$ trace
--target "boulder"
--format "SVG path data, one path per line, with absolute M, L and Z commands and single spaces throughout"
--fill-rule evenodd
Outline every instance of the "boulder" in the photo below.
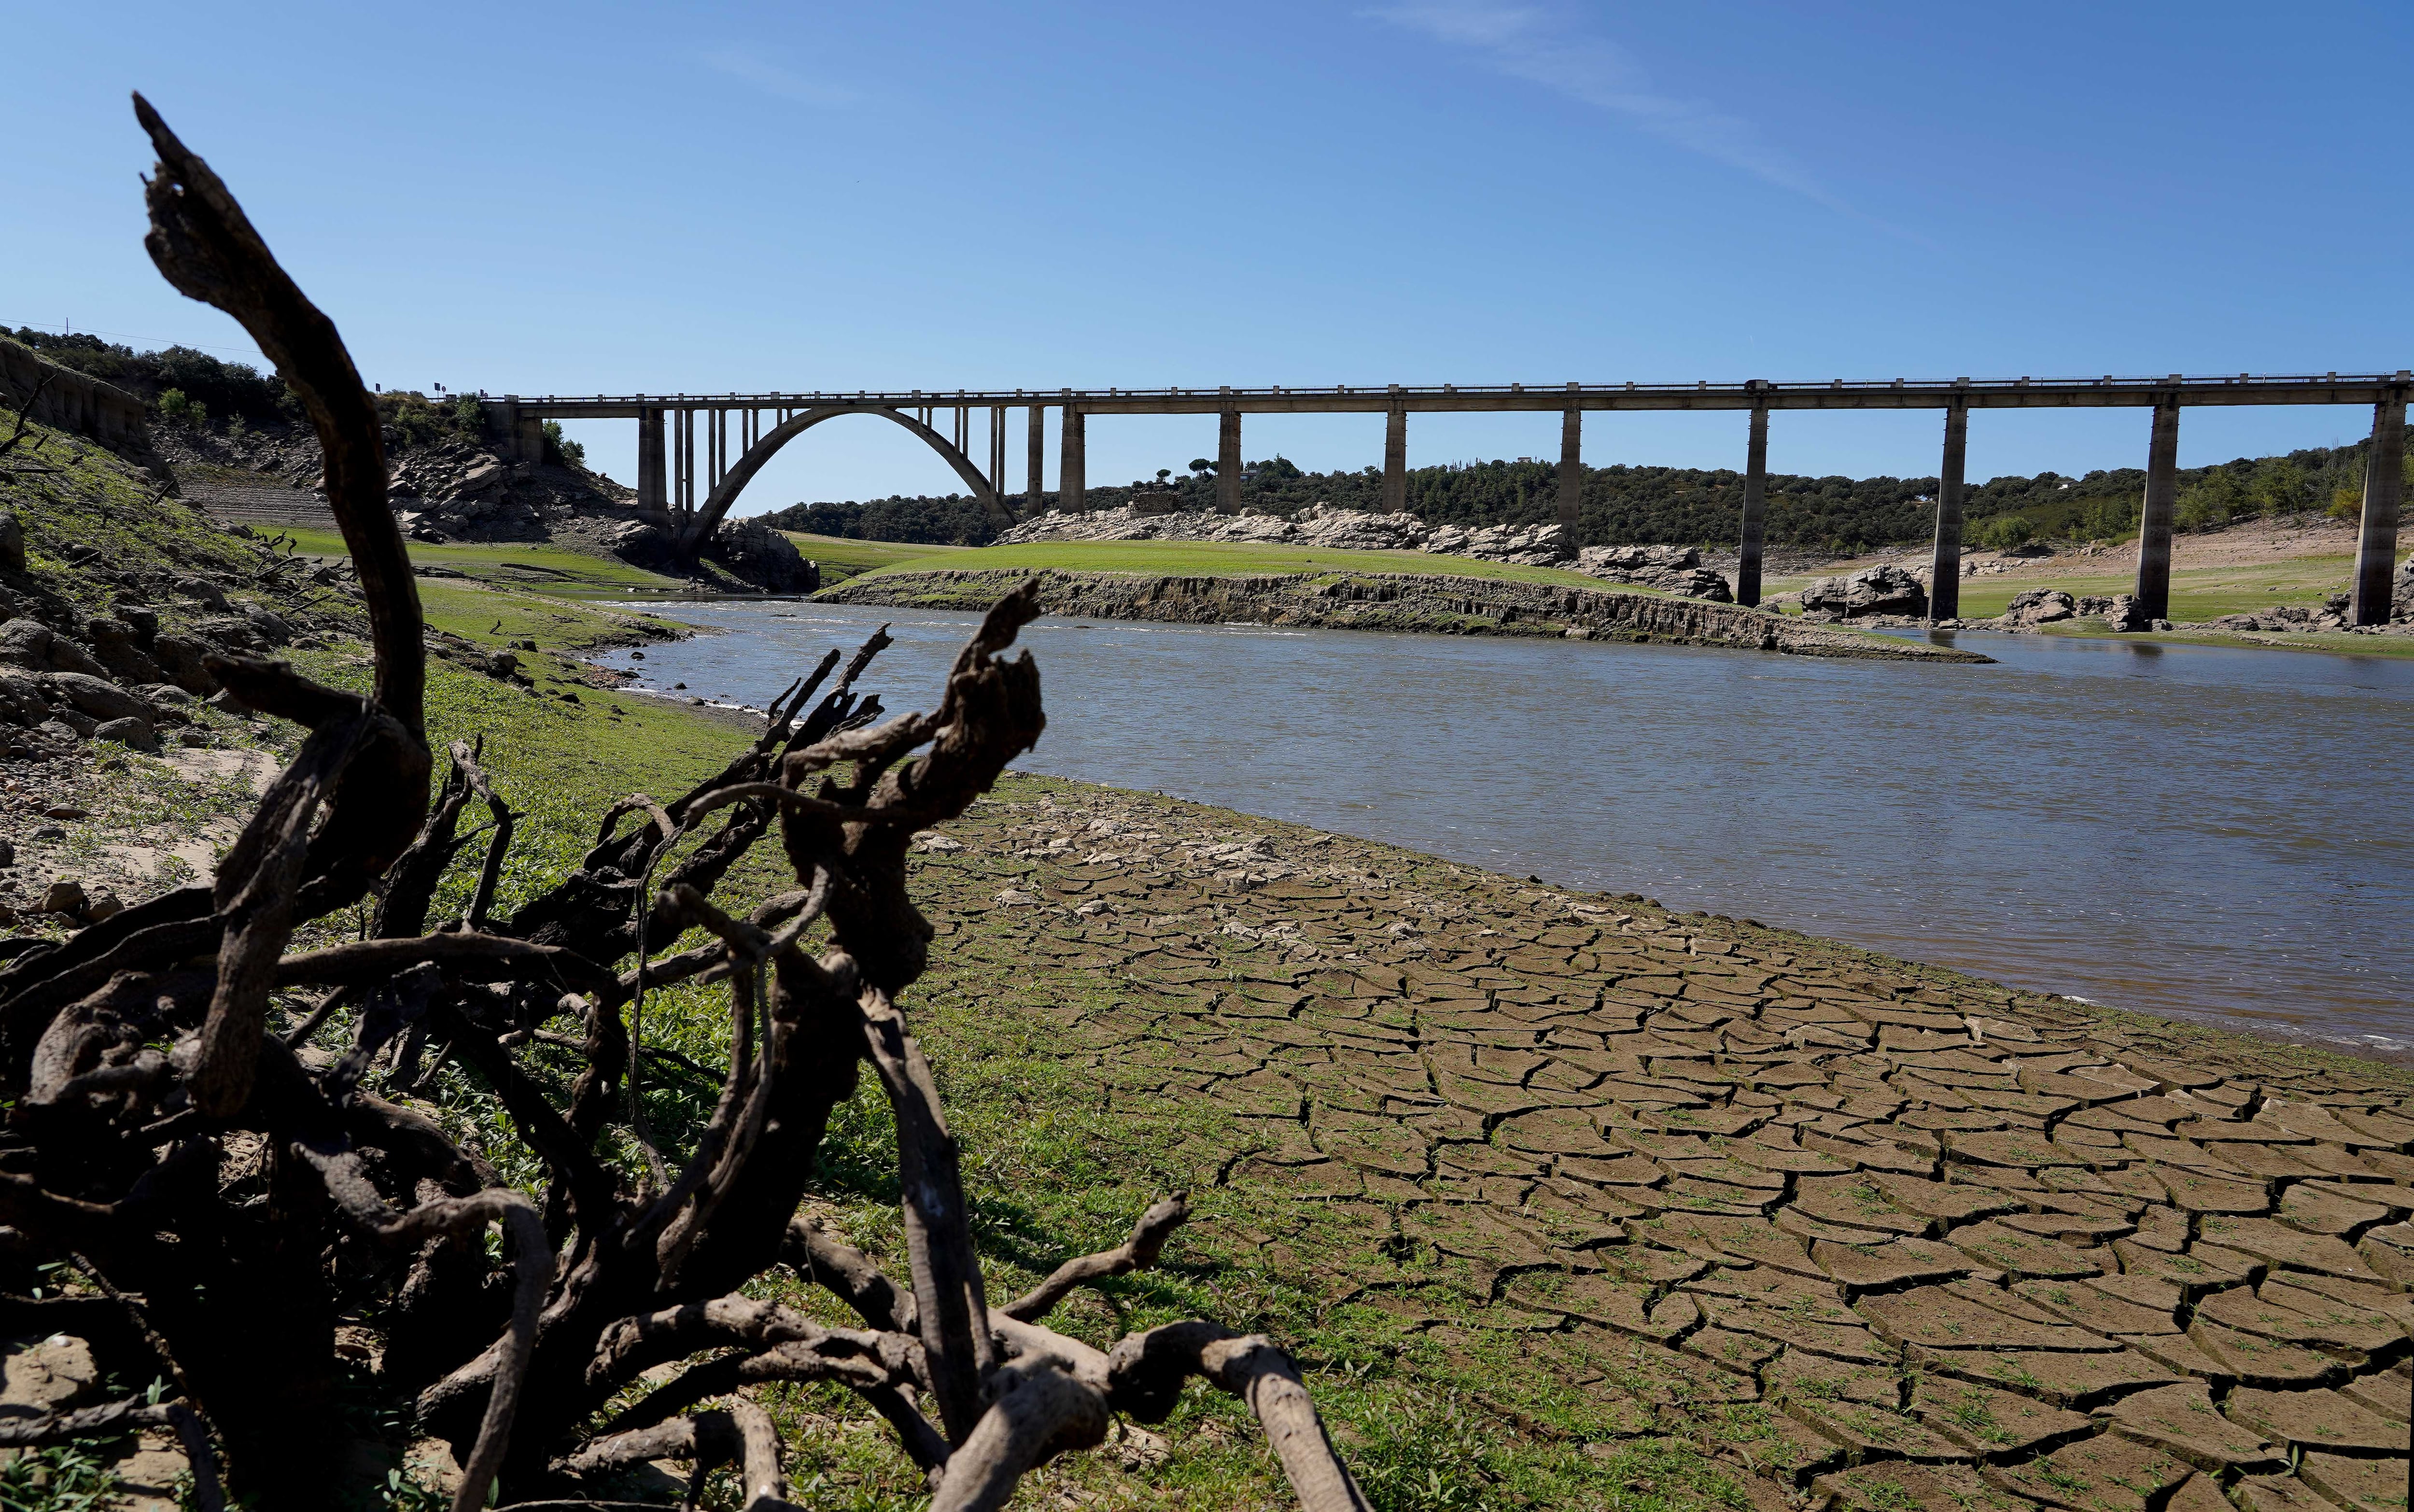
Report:
M 511 651 L 496 651 L 488 654 L 485 663 L 489 674 L 498 677 L 508 678 L 518 670 L 518 658 Z
M 2152 630 L 2150 619 L 2140 613 L 2135 595 L 2112 595 L 2102 611 L 2109 629 L 2116 632 L 2132 632 Z
M 121 603 L 115 607 L 114 617 L 130 628 L 139 645 L 147 649 L 157 631 L 157 616 L 156 612 L 148 607 Z
M 110 671 L 76 641 L 65 635 L 54 635 L 49 650 L 50 665 L 53 672 L 89 676 L 96 679 L 106 680 Z
M 196 623 L 192 628 L 193 637 L 208 648 L 248 654 L 259 654 L 268 649 L 268 644 L 247 618 L 231 615 L 206 618 Z
M 1574 560 L 1578 555 L 1563 526 L 1553 524 L 1521 526 L 1504 525 L 1471 530 L 1452 525 L 1437 527 L 1421 548 L 1430 553 L 1460 555 L 1515 565 L 1539 566 L 1556 565 Z
M 738 577 L 769 592 L 808 593 L 819 588 L 818 568 L 802 556 L 794 543 L 784 535 L 756 519 L 724 521 L 714 536 L 708 552 L 712 558 Z
M 1574 570 L 1609 581 L 1636 585 L 1706 601 L 1733 602 L 1733 589 L 1725 578 L 1702 567 L 1697 548 L 1670 545 L 1626 545 L 1611 547 L 1588 547 L 1579 551 Z
M 1729 603 L 1734 601 L 1732 587 L 1723 576 L 1706 569 L 1695 568 L 1661 574 L 1649 581 L 1648 586 L 1680 596 L 1710 602 Z
M 2079 612 L 2079 601 L 2071 595 L 2060 589 L 2031 589 L 2015 594 L 2002 618 L 2012 626 L 2038 625 L 2058 622 L 2077 617 Z
M 291 644 L 293 632 L 283 618 L 265 609 L 255 608 L 246 611 L 244 617 L 255 634 L 270 645 L 281 646 Z
M 487 456 L 463 474 L 455 486 L 456 493 L 464 497 L 499 492 L 510 482 L 510 469 L 499 460 Z
M 67 672 L 51 674 L 46 683 L 53 693 L 85 714 L 103 720 L 136 719 L 149 725 L 153 712 L 149 704 L 134 694 L 100 677 Z
M 54 633 L 47 626 L 30 617 L 16 617 L 0 624 L 0 664 L 36 672 L 50 671 L 49 655 Z
M 218 585 L 199 576 L 178 579 L 175 586 L 178 592 L 216 611 L 226 612 L 230 606 L 224 591 Z
M 0 673 L 0 722 L 30 728 L 37 726 L 51 718 L 49 703 L 39 683 L 29 677 L 8 673 Z
M 606 539 L 610 550 L 623 560 L 651 570 L 672 565 L 673 540 L 669 531 L 660 526 L 631 520 L 617 526 Z
M 1872 615 L 1927 616 L 1930 602 L 1924 586 L 1912 573 L 1893 565 L 1880 565 L 1845 576 L 1819 580 L 1801 591 L 1800 600 L 1806 613 L 1849 619 Z
M 204 649 L 199 643 L 183 636 L 163 633 L 155 639 L 150 651 L 166 680 L 191 695 L 206 697 L 217 691 L 218 686 L 203 663 Z
M 2392 581 L 2392 618 L 2395 621 L 2414 620 L 2414 556 L 2409 556 L 2407 561 L 2401 563 Z
M 0 571 L 25 571 L 27 561 L 22 525 L 12 511 L 0 511 Z
M 1632 545 L 1584 548 L 1578 555 L 1578 571 L 1596 576 L 1633 575 L 1700 567 L 1698 549 L 1670 545 Z
M 147 753 L 157 754 L 159 745 L 154 727 L 149 720 L 138 718 L 122 718 L 105 721 L 97 726 L 93 734 L 94 739 L 112 741 Z
M 1388 514 L 1337 509 L 1318 505 L 1301 511 L 1291 519 L 1301 540 L 1309 544 L 1338 549 L 1386 550 L 1413 550 L 1422 547 L 1432 532 L 1416 515 L 1405 511 Z
M 156 661 L 142 647 L 142 637 L 132 625 L 112 617 L 96 617 L 86 624 L 94 657 L 116 680 L 135 684 L 161 681 L 161 672 Z
M 72 916 L 80 915 L 86 905 L 85 891 L 79 882 L 69 880 L 62 880 L 52 882 L 37 911 L 41 912 Z

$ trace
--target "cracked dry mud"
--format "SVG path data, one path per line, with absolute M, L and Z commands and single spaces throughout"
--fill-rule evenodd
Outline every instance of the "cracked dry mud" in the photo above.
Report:
M 1880 1510 L 2057 1507 L 2193 1512 L 2343 1507 L 2404 1512 L 2414 1319 L 2414 1078 L 2393 1068 L 2019 992 L 1777 930 L 1528 884 L 1379 846 L 1158 798 L 1044 779 L 1013 778 L 918 855 L 916 891 L 941 928 L 939 992 L 1013 994 L 1096 1087 L 1102 1123 L 1128 1135 L 1134 1159 L 1208 1195 L 1197 1243 L 1317 1280 L 1328 1309 L 1375 1309 L 1403 1354 L 1483 1379 L 1504 1421 L 1611 1445 L 1622 1435 L 1681 1434 L 1745 1473 L 1756 1502 Z

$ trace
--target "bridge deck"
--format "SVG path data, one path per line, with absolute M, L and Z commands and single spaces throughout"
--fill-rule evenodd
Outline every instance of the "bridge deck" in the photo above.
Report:
M 1975 379 L 1649 384 L 1354 386 L 1308 387 L 808 392 L 710 394 L 503 396 L 526 412 L 559 419 L 639 418 L 644 410 L 799 410 L 824 407 L 893 409 L 1070 407 L 1094 414 L 1300 413 L 1599 410 L 1945 408 L 1958 403 L 1972 408 L 2148 407 L 2174 397 L 2181 405 L 2374 405 L 2414 381 L 2414 373 L 2391 374 L 2252 375 Z

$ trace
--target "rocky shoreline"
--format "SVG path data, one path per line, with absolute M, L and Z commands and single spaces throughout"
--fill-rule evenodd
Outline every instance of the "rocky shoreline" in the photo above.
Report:
M 1644 592 L 1584 588 L 1502 579 L 1401 573 L 1297 573 L 1217 576 L 1050 571 L 1041 589 L 1042 600 L 1051 615 L 1199 624 L 1244 622 L 1280 626 L 1458 634 L 1500 634 L 1760 649 L 1804 656 L 1981 663 L 1992 660 L 1975 653 L 1825 627 L 1755 610 Z M 815 601 L 918 608 L 983 609 L 1032 573 L 1020 568 L 880 572 L 855 578 L 817 595 Z

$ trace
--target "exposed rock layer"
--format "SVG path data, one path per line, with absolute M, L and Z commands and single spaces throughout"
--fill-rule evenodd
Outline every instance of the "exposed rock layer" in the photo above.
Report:
M 1828 629 L 1763 612 L 1654 594 L 1483 578 L 1396 573 L 1161 576 L 1103 572 L 1049 573 L 1041 596 L 1050 614 L 1208 624 L 1238 621 L 1317 628 L 1538 636 L 1740 646 L 1812 656 L 1984 662 L 1990 658 L 1912 642 Z M 979 609 L 1031 574 L 1024 570 L 991 570 L 882 572 L 851 579 L 820 596 L 828 602 Z
M 1000 535 L 997 544 L 1021 544 L 1045 541 L 1158 540 L 1275 544 L 1353 550 L 1414 551 L 1526 566 L 1554 566 L 1713 601 L 1733 601 L 1727 580 L 1703 568 L 1698 550 L 1671 546 L 1577 547 L 1565 527 L 1556 523 L 1469 528 L 1454 525 L 1431 525 L 1410 512 L 1380 513 L 1313 505 L 1287 516 L 1259 511 L 1231 515 L 1170 511 L 1142 503 L 1120 508 L 1077 513 L 1051 511 Z

